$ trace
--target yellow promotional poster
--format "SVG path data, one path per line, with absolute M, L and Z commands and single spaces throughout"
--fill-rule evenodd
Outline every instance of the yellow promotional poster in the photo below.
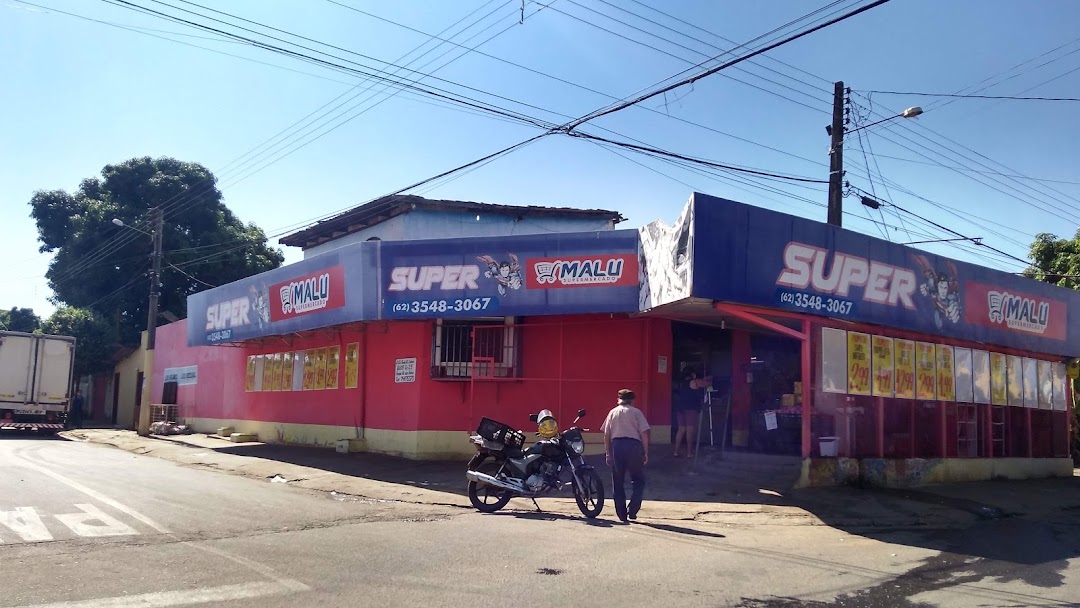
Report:
M 245 387 L 245 392 L 254 392 L 256 365 L 256 360 L 255 356 L 247 356 L 247 365 Z
M 1007 359 L 1005 355 L 1000 353 L 990 353 L 991 389 L 991 401 L 993 405 L 1007 405 L 1008 396 L 1006 379 L 1007 377 Z
M 340 346 L 328 347 L 327 355 L 326 374 L 326 389 L 337 389 L 339 381 Z
M 895 394 L 896 398 L 911 399 L 915 398 L 915 343 L 908 340 L 895 339 L 894 344 L 895 370 Z
M 273 391 L 273 355 L 267 353 L 264 357 L 263 371 L 262 390 L 265 391 Z
M 955 384 L 954 353 L 953 346 L 937 345 L 937 385 L 938 399 L 944 401 L 955 401 Z
M 282 383 L 281 390 L 285 391 L 289 391 L 293 390 L 294 364 L 293 352 L 290 351 L 283 353 L 282 370 Z
M 856 332 L 848 332 L 848 393 L 855 395 L 871 395 L 870 381 L 871 365 L 871 346 L 870 335 Z
M 358 387 L 358 359 L 359 343 L 349 343 L 346 348 L 345 361 L 345 366 L 346 372 L 344 388 L 349 389 Z
M 936 355 L 935 344 L 919 342 L 916 345 L 916 384 L 917 398 L 921 400 L 935 400 L 937 396 Z
M 894 369 L 893 338 L 874 335 L 872 339 L 872 357 L 873 379 L 872 392 L 874 396 L 892 397 L 894 393 L 894 380 L 895 376 Z
M 270 390 L 274 391 L 278 391 L 282 390 L 282 353 L 275 353 L 272 357 L 271 361 L 272 363 L 272 381 Z
M 327 351 L 326 346 L 315 350 L 314 375 L 314 390 L 324 390 L 326 387 L 326 369 Z
M 313 390 L 315 386 L 315 351 L 311 349 L 305 351 L 303 379 L 303 390 Z

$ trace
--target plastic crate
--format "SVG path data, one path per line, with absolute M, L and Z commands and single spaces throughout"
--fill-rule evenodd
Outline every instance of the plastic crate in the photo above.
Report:
M 477 434 L 487 440 L 504 444 L 507 448 L 521 448 L 524 444 L 524 434 L 505 424 L 485 417 L 483 417 L 477 430 Z

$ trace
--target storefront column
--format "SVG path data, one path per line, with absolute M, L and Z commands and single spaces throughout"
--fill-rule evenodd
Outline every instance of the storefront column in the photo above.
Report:
M 732 330 L 732 399 L 731 403 L 732 431 L 732 446 L 742 448 L 748 447 L 751 405 L 751 396 L 750 383 L 748 379 L 752 354 L 750 333 L 739 330 Z
M 804 459 L 810 458 L 812 447 L 812 416 L 813 408 L 811 403 L 812 393 L 812 375 L 811 324 L 809 320 L 804 320 L 802 327 L 804 338 L 801 343 L 801 361 L 802 441 L 802 455 Z

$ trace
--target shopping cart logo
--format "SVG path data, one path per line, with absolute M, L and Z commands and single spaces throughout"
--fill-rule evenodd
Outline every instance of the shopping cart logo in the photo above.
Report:
M 636 284 L 637 280 L 636 265 L 636 256 L 619 254 L 607 256 L 593 256 L 567 257 L 531 260 L 530 266 L 532 271 L 529 283 L 532 288 L 583 287 L 588 286 L 610 286 Z
M 989 320 L 997 325 L 1003 323 L 1010 329 L 1031 333 L 1042 334 L 1046 332 L 1050 318 L 1050 303 L 1045 301 L 1037 301 L 1032 298 L 1016 295 L 1006 292 L 988 291 Z

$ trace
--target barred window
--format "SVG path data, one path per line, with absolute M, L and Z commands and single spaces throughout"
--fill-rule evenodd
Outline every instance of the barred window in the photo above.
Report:
M 441 379 L 494 378 L 514 378 L 520 376 L 519 353 L 519 336 L 512 317 L 462 320 L 439 320 L 435 323 L 432 342 L 432 361 L 431 372 L 432 378 Z

